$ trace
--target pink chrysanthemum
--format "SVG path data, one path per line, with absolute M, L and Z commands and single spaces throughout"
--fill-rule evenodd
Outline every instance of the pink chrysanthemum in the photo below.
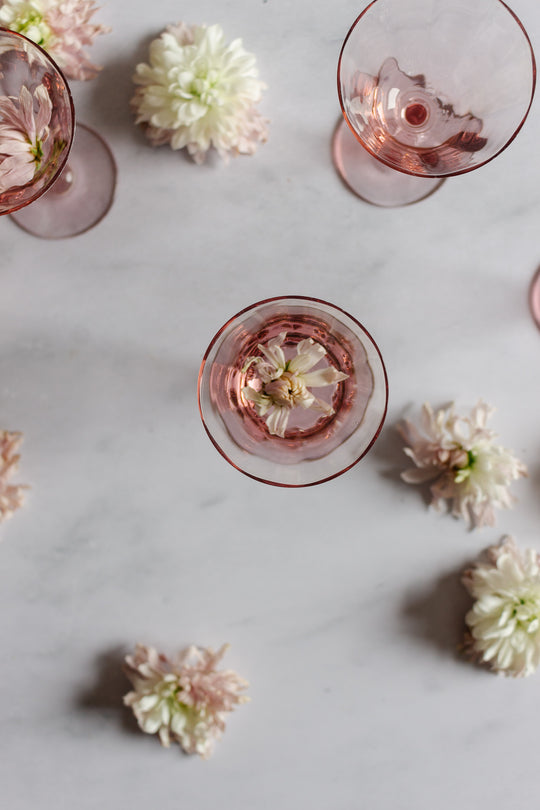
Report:
M 133 690 L 124 697 L 124 703 L 132 708 L 139 725 L 144 732 L 151 734 L 157 733 L 163 746 L 169 747 L 171 740 L 176 740 L 187 754 L 198 754 L 205 759 L 210 756 L 215 742 L 225 730 L 225 718 L 236 706 L 250 699 L 240 694 L 249 684 L 232 670 L 219 670 L 215 668 L 229 647 L 225 645 L 216 653 L 209 649 L 192 646 L 182 651 L 172 660 L 157 652 L 155 648 L 138 644 L 133 655 L 125 656 L 125 671 L 133 686 Z
M 534 549 L 520 551 L 511 537 L 505 537 L 499 546 L 492 546 L 487 550 L 486 559 L 464 573 L 463 583 L 475 601 L 465 620 L 470 632 L 466 639 L 466 648 L 471 657 L 487 664 L 496 672 L 515 677 L 523 677 L 532 674 L 540 665 L 540 557 Z
M 31 182 L 49 156 L 52 147 L 49 127 L 52 111 L 52 104 L 45 85 L 38 85 L 33 94 L 23 85 L 18 99 L 6 96 L 0 97 L 0 194 L 13 187 L 19 187 Z M 33 110 L 37 106 L 37 113 Z
M 1 522 L 11 517 L 16 509 L 20 508 L 23 504 L 25 486 L 8 483 L 17 469 L 20 456 L 16 453 L 22 441 L 22 435 L 20 432 L 0 431 L 0 522 Z
M 267 139 L 267 122 L 255 108 L 265 86 L 259 79 L 255 57 L 244 50 L 240 38 L 227 45 L 221 26 L 189 26 L 183 23 L 168 27 L 150 46 L 149 63 L 137 64 L 134 79 L 137 86 L 131 105 L 136 115 L 136 123 L 142 124 L 148 138 L 153 145 L 169 144 L 174 151 L 185 147 L 197 164 L 203 162 L 212 146 L 224 160 L 233 154 L 253 154 L 259 144 Z
M 108 27 L 91 23 L 91 18 L 99 7 L 91 0 L 0 0 L 0 25 L 24 35 L 45 49 L 70 79 L 86 80 L 94 78 L 101 68 L 91 62 L 85 50 L 92 43 L 96 36 L 111 31 Z
M 512 453 L 494 442 L 496 434 L 485 426 L 493 409 L 480 400 L 468 416 L 457 415 L 453 405 L 434 412 L 428 402 L 424 405 L 419 429 L 407 420 L 398 428 L 407 445 L 405 452 L 416 466 L 402 473 L 402 480 L 416 484 L 431 481 L 432 505 L 439 509 L 444 508 L 450 501 L 452 515 L 462 517 L 472 528 L 495 524 L 495 508 L 510 508 L 515 500 L 509 493 L 509 486 L 512 481 L 527 475 L 527 468 Z

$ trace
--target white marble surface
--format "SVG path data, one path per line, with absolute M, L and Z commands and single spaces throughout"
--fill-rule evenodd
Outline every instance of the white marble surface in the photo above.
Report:
M 454 651 L 461 634 L 466 603 L 458 573 L 481 549 L 511 532 L 521 544 L 540 548 L 540 430 L 538 422 L 540 335 L 528 313 L 527 288 L 540 259 L 539 99 L 521 133 L 505 153 L 477 172 L 448 181 L 434 197 L 401 211 L 372 208 L 350 195 L 332 170 L 329 139 L 339 113 L 334 74 L 341 41 L 363 4 L 260 0 L 122 2 L 109 0 L 98 17 L 114 28 L 92 51 L 106 67 L 96 82 L 72 87 L 79 118 L 106 136 L 119 162 L 119 183 L 114 207 L 99 227 L 76 239 L 47 243 L 23 234 L 7 217 L 0 220 L 0 426 L 25 432 L 20 479 L 31 484 L 26 508 L 0 528 L 0 726 L 0 781 L 5 808 L 165 808 L 439 810 L 536 806 L 538 792 L 538 676 L 520 681 L 500 679 L 458 659 Z M 206 344 L 228 316 L 264 297 L 291 293 L 317 296 L 346 308 L 370 329 L 385 357 L 390 383 L 390 406 L 385 428 L 374 450 L 349 473 L 321 487 L 287 491 L 265 486 L 240 475 L 217 454 L 201 427 L 196 404 L 196 375 Z M 256 54 L 267 89 L 261 108 L 272 121 L 269 141 L 255 157 L 200 168 L 166 149 L 153 151 L 134 128 L 128 108 L 133 68 L 158 30 L 177 19 L 220 24 Z M 427 399 L 438 405 L 453 398 L 466 408 L 482 397 L 498 407 L 492 426 L 530 467 L 530 477 L 513 488 L 520 501 L 514 511 L 500 514 L 497 527 L 469 534 L 461 523 L 426 510 L 420 492 L 397 481 L 404 459 L 394 423 Z M 139 640 L 171 651 L 188 643 L 232 644 L 227 663 L 251 681 L 251 703 L 231 716 L 226 735 L 209 762 L 162 749 L 155 738 L 138 734 L 120 699 L 129 686 L 120 670 L 121 657 Z M 540 10 L 534 0 L 512 3 L 538 49 Z

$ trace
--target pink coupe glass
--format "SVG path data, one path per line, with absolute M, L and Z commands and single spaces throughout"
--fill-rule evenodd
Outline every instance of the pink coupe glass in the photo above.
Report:
M 214 337 L 203 359 L 199 375 L 198 392 L 200 414 L 207 433 L 214 445 L 227 461 L 243 473 L 264 483 L 287 487 L 302 487 L 324 482 L 348 470 L 366 454 L 378 436 L 386 415 L 388 392 L 387 376 L 379 349 L 368 332 L 357 320 L 336 306 L 313 298 L 294 296 L 268 299 L 246 308 L 229 320 Z M 300 342 L 311 339 L 327 351 L 319 366 L 331 366 L 347 378 L 315 391 L 327 400 L 331 413 L 299 408 L 292 408 L 284 436 L 272 435 L 264 417 L 258 415 L 253 403 L 247 400 L 242 391 L 257 374 L 253 364 L 246 368 L 247 359 L 262 354 L 260 346 L 286 333 L 282 348 L 287 361 L 294 357 Z
M 515 137 L 528 115 L 535 88 L 536 68 L 531 43 L 521 22 L 502 0 L 374 0 L 357 18 L 343 43 L 338 66 L 338 92 L 344 118 L 334 133 L 333 154 L 336 167 L 349 188 L 366 201 L 383 206 L 396 206 L 418 201 L 432 193 L 446 177 L 472 171 L 497 156 Z
M 73 104 L 68 84 L 60 69 L 42 48 L 22 35 L 0 27 L 0 214 L 8 214 L 21 227 L 36 236 L 47 238 L 60 238 L 82 233 L 97 224 L 109 209 L 114 195 L 116 168 L 111 152 L 99 135 L 88 128 L 75 124 Z

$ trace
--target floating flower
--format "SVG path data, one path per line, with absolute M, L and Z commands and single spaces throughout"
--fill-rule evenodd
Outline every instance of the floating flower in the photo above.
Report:
M 209 149 L 213 146 L 223 159 L 232 154 L 253 154 L 259 142 L 265 142 L 267 135 L 267 123 L 255 108 L 265 85 L 259 81 L 255 56 L 245 51 L 239 38 L 227 45 L 221 26 L 215 25 L 208 27 L 179 23 L 169 27 L 150 44 L 149 63 L 138 64 L 133 79 L 138 86 L 131 103 L 138 124 L 143 124 L 147 136 L 153 145 L 169 144 L 175 150 L 185 147 L 197 163 L 203 162 Z
M 531 549 L 520 552 L 512 537 L 505 537 L 499 546 L 490 547 L 487 552 L 487 561 L 478 563 L 464 574 L 463 583 L 475 601 L 465 619 L 470 632 L 465 643 L 470 655 L 488 664 L 494 671 L 517 677 L 528 676 L 536 670 L 540 662 L 540 558 L 537 552 Z
M 107 26 L 91 24 L 90 20 L 99 7 L 91 0 L 0 0 L 0 25 L 22 34 L 46 50 L 69 79 L 87 80 L 94 78 L 101 68 L 90 61 L 84 48 L 91 45 L 96 36 L 111 31 Z
M 21 485 L 15 485 L 8 483 L 13 474 L 17 469 L 20 456 L 16 453 L 22 441 L 22 434 L 19 432 L 4 431 L 0 431 L 0 522 L 1 522 L 11 517 L 16 509 L 20 508 L 23 504 L 24 499 L 23 492 L 26 487 Z
M 22 186 L 30 182 L 39 171 L 50 150 L 49 135 L 49 126 L 52 110 L 52 104 L 46 88 L 42 83 L 32 93 L 24 86 L 20 90 L 19 98 L 4 96 L 0 96 L 0 194 L 13 187 Z M 33 112 L 36 105 L 38 112 Z
M 187 754 L 198 754 L 205 759 L 210 756 L 215 742 L 225 730 L 225 716 L 239 704 L 246 702 L 250 699 L 240 694 L 249 684 L 232 670 L 219 670 L 215 668 L 229 647 L 225 645 L 216 653 L 209 649 L 192 646 L 180 652 L 172 661 L 152 647 L 138 644 L 134 654 L 126 656 L 125 671 L 133 686 L 133 690 L 124 697 L 124 703 L 132 708 L 139 725 L 144 732 L 151 734 L 157 733 L 163 746 L 169 747 L 171 740 L 176 740 Z
M 282 332 L 265 345 L 257 344 L 263 356 L 250 356 L 241 371 L 246 372 L 251 365 L 255 365 L 261 385 L 260 389 L 247 384 L 242 390 L 244 399 L 253 402 L 258 416 L 266 416 L 266 423 L 270 434 L 284 437 L 290 413 L 294 407 L 317 410 L 328 416 L 334 413 L 333 407 L 328 403 L 314 396 L 309 387 L 317 388 L 335 384 L 345 379 L 349 376 L 330 365 L 310 372 L 326 355 L 324 347 L 310 339 L 301 340 L 296 347 L 297 355 L 287 361 L 281 347 L 286 337 L 286 332 Z
M 420 430 L 406 420 L 398 429 L 409 446 L 404 451 L 413 461 L 416 466 L 402 473 L 402 478 L 408 483 L 422 483 L 431 480 L 432 505 L 440 509 L 449 500 L 454 517 L 462 517 L 471 528 L 495 524 L 495 508 L 510 508 L 515 500 L 510 494 L 508 488 L 512 481 L 527 475 L 527 467 L 508 451 L 494 442 L 496 434 L 485 426 L 493 409 L 480 400 L 468 417 L 456 414 L 453 406 L 434 412 L 428 402 L 423 407 Z

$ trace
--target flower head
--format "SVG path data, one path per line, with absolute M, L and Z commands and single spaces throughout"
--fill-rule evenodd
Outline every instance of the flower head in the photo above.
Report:
M 15 510 L 21 507 L 24 499 L 23 492 L 26 487 L 19 485 L 14 485 L 9 483 L 10 479 L 17 468 L 20 456 L 16 453 L 22 440 L 22 434 L 18 432 L 0 431 L 0 522 L 4 521 L 12 516 Z
M 242 389 L 243 399 L 253 402 L 258 416 L 265 416 L 268 429 L 271 434 L 284 437 L 290 413 L 294 407 L 317 410 L 328 416 L 334 413 L 332 406 L 313 395 L 309 388 L 316 388 L 336 384 L 349 376 L 330 365 L 311 371 L 326 355 L 324 347 L 310 339 L 301 340 L 296 346 L 296 355 L 289 360 L 286 359 L 282 346 L 286 338 L 286 332 L 282 332 L 265 345 L 257 344 L 263 356 L 252 356 L 248 358 L 243 369 L 244 373 L 251 365 L 255 365 L 261 388 L 256 388 L 249 384 Z
M 456 414 L 453 406 L 434 412 L 428 402 L 423 407 L 420 430 L 406 420 L 398 429 L 408 445 L 404 451 L 414 462 L 416 466 L 402 473 L 402 478 L 408 483 L 420 483 L 431 481 L 432 504 L 438 509 L 450 501 L 452 514 L 456 517 L 461 517 L 472 527 L 495 524 L 495 508 L 510 508 L 514 500 L 508 489 L 511 482 L 528 473 L 525 465 L 513 456 L 511 452 L 495 443 L 496 434 L 486 427 L 487 420 L 494 410 L 480 400 L 467 417 Z
M 133 686 L 133 690 L 124 697 L 124 703 L 132 708 L 141 729 L 148 734 L 157 733 L 163 746 L 169 747 L 171 740 L 177 741 L 186 753 L 208 758 L 212 752 L 214 743 L 225 729 L 225 716 L 238 705 L 250 699 L 240 693 L 249 685 L 232 670 L 217 670 L 217 665 L 228 648 L 226 644 L 216 653 L 209 649 L 192 646 L 182 651 L 172 661 L 152 648 L 138 643 L 134 654 L 125 657 L 125 671 Z
M 197 163 L 203 162 L 209 149 L 213 146 L 223 159 L 232 154 L 253 154 L 259 142 L 266 140 L 267 132 L 266 122 L 255 108 L 264 86 L 258 79 L 255 56 L 244 50 L 240 38 L 227 45 L 221 26 L 190 26 L 181 23 L 169 27 L 150 44 L 149 63 L 137 64 L 134 81 L 138 86 L 132 100 L 132 106 L 136 114 L 136 122 L 144 125 L 147 136 L 154 145 L 168 143 L 175 150 L 185 147 Z
M 467 639 L 467 648 L 471 655 L 490 665 L 494 671 L 517 677 L 530 675 L 536 670 L 540 662 L 540 558 L 537 552 L 531 549 L 520 552 L 512 537 L 505 537 L 499 546 L 488 548 L 487 561 L 478 563 L 464 574 L 463 583 L 475 601 L 471 610 L 467 613 L 466 620 L 470 633 Z
M 92 0 L 0 0 L 0 25 L 22 34 L 46 50 L 70 79 L 88 80 L 96 76 L 100 68 L 90 61 L 84 49 L 91 44 L 97 35 L 106 33 L 110 30 L 107 26 L 91 24 L 90 20 L 98 8 Z
M 32 93 L 24 86 L 20 90 L 19 98 L 0 96 L 0 194 L 11 188 L 31 182 L 40 169 L 50 151 L 51 143 L 49 126 L 52 110 L 52 104 L 46 88 L 42 83 Z

